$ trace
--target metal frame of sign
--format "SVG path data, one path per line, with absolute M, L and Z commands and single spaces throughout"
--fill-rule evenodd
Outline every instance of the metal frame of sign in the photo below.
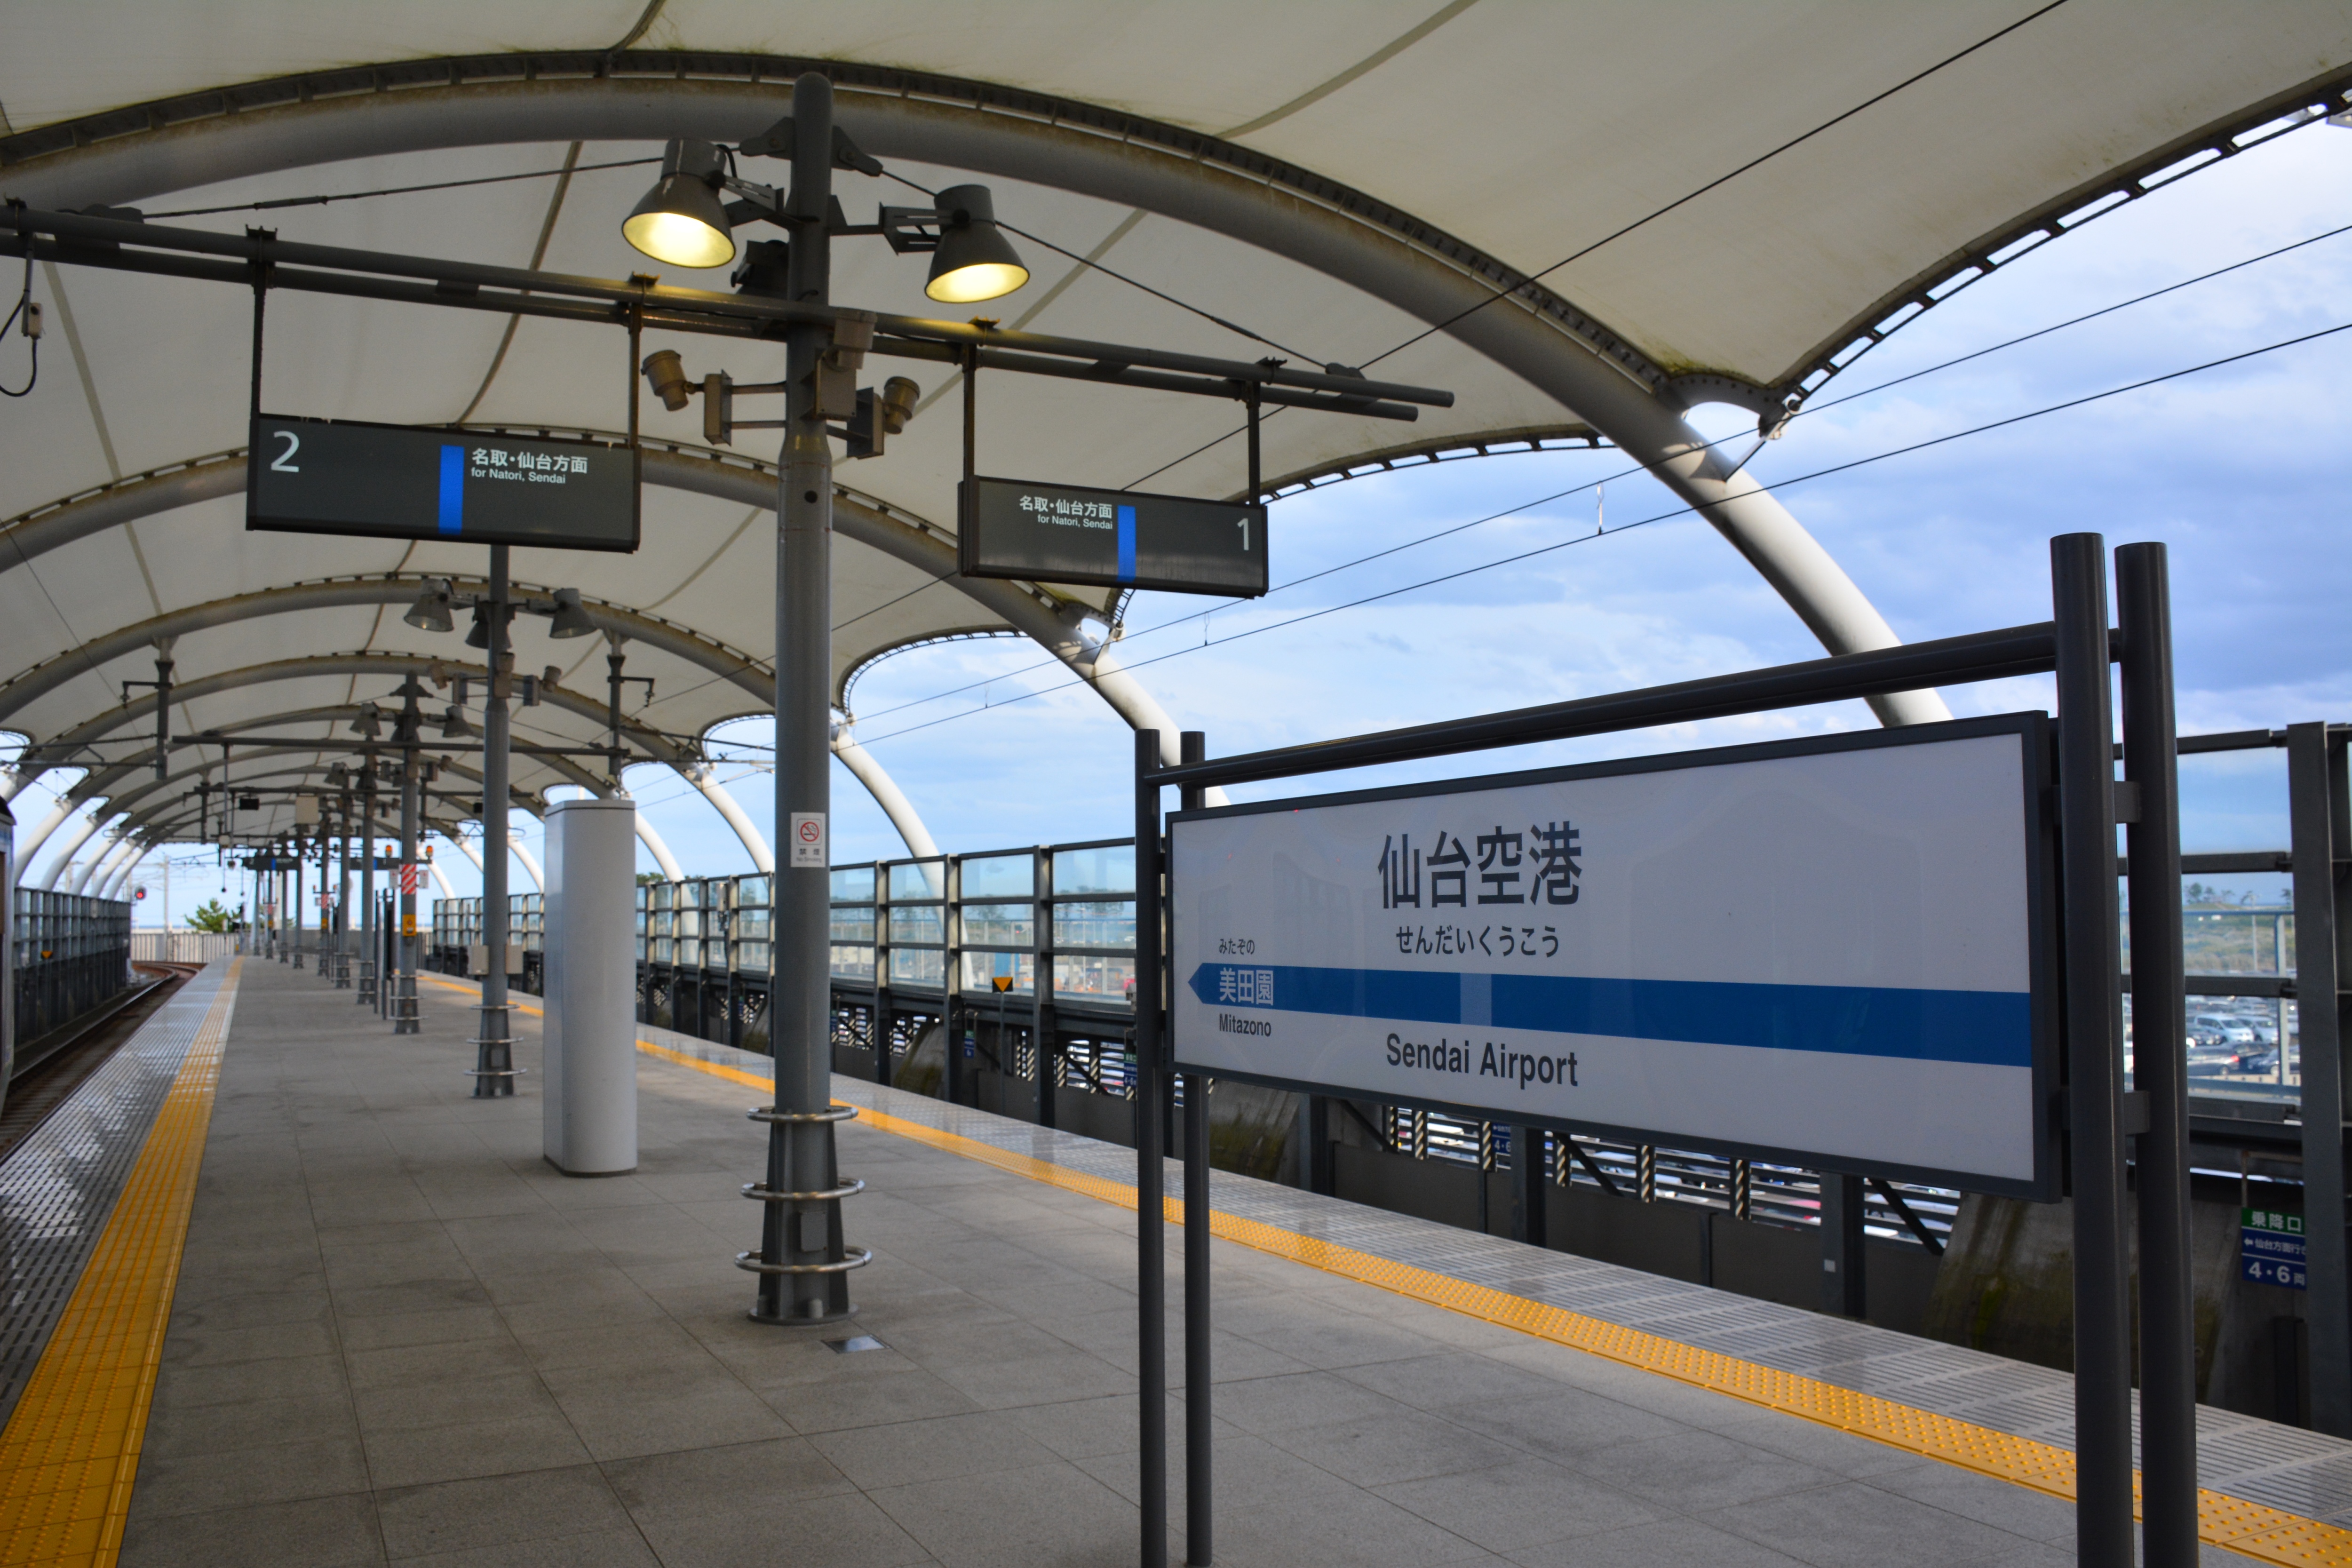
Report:
M 1387 788 L 1177 811 L 1168 815 L 1171 849 L 1165 868 L 1171 962 L 1182 903 L 1172 847 L 1177 829 L 1186 822 L 1717 766 L 1757 761 L 2007 735 L 2019 737 L 2023 762 L 2021 811 L 2027 850 L 2027 923 L 2033 1105 L 2038 1122 L 2033 1142 L 2034 1176 L 2022 1182 L 1924 1166 L 1865 1162 L 1792 1147 L 1756 1144 L 1599 1121 L 1510 1113 L 1460 1101 L 1297 1079 L 1187 1062 L 1171 1015 L 1169 1045 L 1173 1068 L 1310 1094 L 1364 1098 L 1467 1117 L 1640 1143 L 1669 1139 L 1676 1147 L 1776 1163 L 2044 1201 L 2060 1194 L 2058 965 L 2055 826 L 2049 814 L 2052 778 L 2052 720 L 2041 712 L 2021 712 L 1946 723 L 1681 752 Z M 1183 980 L 1171 972 L 1171 996 Z
M 516 547 L 625 553 L 635 552 L 642 542 L 642 447 L 633 440 L 625 445 L 504 430 L 494 433 L 455 426 L 413 426 L 300 416 L 267 416 L 257 411 L 251 417 L 256 425 L 277 419 L 293 425 L 397 431 L 413 435 L 460 438 L 467 447 L 491 443 L 570 449 L 625 458 L 630 465 L 630 532 L 626 542 L 568 538 L 469 527 L 456 535 L 441 532 L 434 521 L 421 522 L 414 531 L 404 531 L 311 521 L 289 521 L 258 520 L 255 513 L 267 453 L 260 442 L 248 443 L 246 531 L 336 535 L 467 545 L 508 545 Z
M 1022 581 L 1039 581 L 1190 594 L 1227 598 L 1260 597 L 1270 589 L 1270 568 L 1266 537 L 1268 511 L 1262 502 L 1113 489 L 1054 481 L 972 475 L 959 485 L 958 563 L 960 575 Z M 1252 514 L 1259 544 L 1255 555 L 1259 575 L 1255 587 L 1240 588 L 1212 585 L 1179 578 L 988 565 L 980 561 L 979 489 L 980 484 L 1034 485 L 1040 489 L 1087 491 L 1125 503 L 1163 501 Z

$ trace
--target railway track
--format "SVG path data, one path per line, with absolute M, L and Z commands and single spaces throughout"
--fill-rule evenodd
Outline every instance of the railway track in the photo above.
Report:
M 37 1042 L 15 1065 L 0 1110 L 0 1162 L 6 1157 L 203 965 L 196 963 L 135 963 L 132 967 L 148 981 L 66 1029 Z

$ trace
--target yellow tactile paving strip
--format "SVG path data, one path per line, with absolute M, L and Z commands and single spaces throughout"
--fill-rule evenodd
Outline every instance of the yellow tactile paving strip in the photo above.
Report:
M 119 1552 L 166 1331 L 243 959 L 236 959 L 201 1024 L 99 1241 L 0 1439 L 0 1564 L 111 1565 Z
M 2075 1495 L 2075 1462 L 2069 1450 L 1675 1341 L 1223 1212 L 1211 1216 L 1212 1234 L 1252 1248 L 1629 1365 L 2069 1500 Z M 2270 1563 L 2352 1568 L 2352 1531 L 2208 1489 L 2200 1489 L 2200 1540 Z M 860 1123 L 1021 1176 L 1130 1210 L 1138 1204 L 1136 1188 L 871 1110 L 860 1109 Z M 639 1052 L 714 1077 L 764 1091 L 772 1079 L 641 1039 Z M 1165 1199 L 1167 1219 L 1182 1224 L 1183 1204 Z

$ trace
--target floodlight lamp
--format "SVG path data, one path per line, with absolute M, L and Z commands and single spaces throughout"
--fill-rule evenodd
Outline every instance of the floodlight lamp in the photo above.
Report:
M 650 389 L 668 411 L 677 412 L 685 408 L 692 394 L 693 387 L 684 370 L 680 354 L 675 350 L 664 349 L 648 355 L 641 367 Z
M 980 302 L 1007 295 L 1026 284 L 1030 274 L 1001 231 L 993 216 L 992 198 L 987 187 L 970 184 L 943 190 L 936 200 L 940 235 L 925 289 L 928 298 L 945 303 Z
M 599 631 L 598 626 L 582 606 L 580 590 L 573 588 L 559 588 L 553 591 L 554 610 L 549 635 L 552 638 L 564 639 L 593 635 Z
M 352 721 L 351 727 L 352 731 L 372 742 L 381 736 L 381 720 L 378 710 L 372 705 L 362 709 L 357 718 Z
M 723 170 L 719 149 L 708 142 L 673 141 L 666 151 L 661 176 L 622 224 L 623 236 L 633 247 L 660 262 L 689 268 L 711 268 L 732 261 L 738 250 L 717 188 Z
M 447 578 L 430 578 L 425 581 L 415 603 L 403 617 L 405 624 L 429 632 L 446 633 L 454 629 L 452 612 L 452 584 Z
M 441 735 L 444 740 L 459 740 L 474 738 L 475 732 L 468 723 L 460 706 L 451 705 L 445 710 Z

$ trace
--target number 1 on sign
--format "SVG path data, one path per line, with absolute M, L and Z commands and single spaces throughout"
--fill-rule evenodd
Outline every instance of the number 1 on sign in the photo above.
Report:
M 1244 553 L 1247 553 L 1249 549 L 1249 520 L 1245 517 L 1237 521 L 1237 526 L 1242 530 L 1242 550 Z

